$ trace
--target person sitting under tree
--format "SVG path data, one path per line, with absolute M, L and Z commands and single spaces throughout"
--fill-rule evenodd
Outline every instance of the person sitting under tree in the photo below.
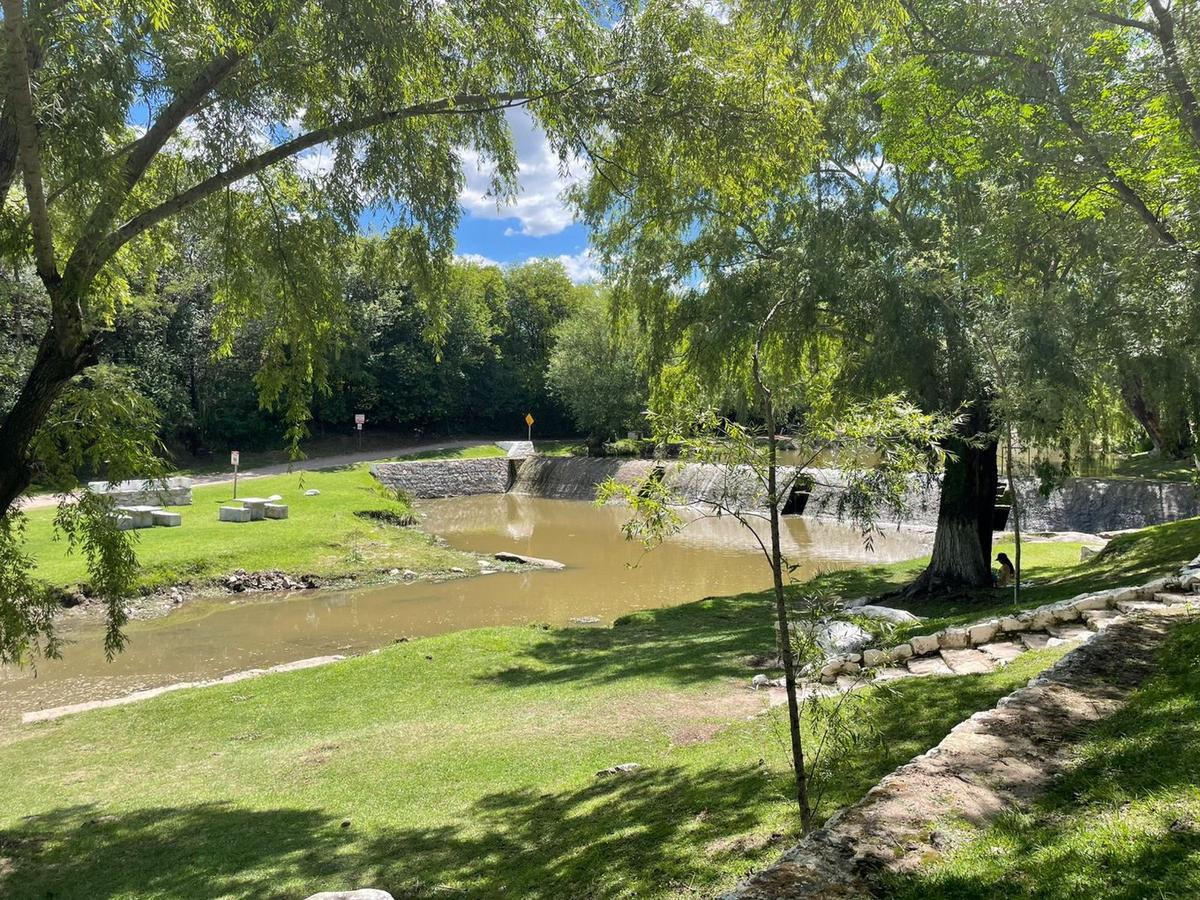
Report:
M 1015 568 L 1009 557 L 1004 552 L 1000 552 L 996 557 L 996 561 L 1000 563 L 1000 569 L 998 574 L 995 578 L 995 583 L 997 587 L 1005 587 L 1011 584 L 1016 575 Z

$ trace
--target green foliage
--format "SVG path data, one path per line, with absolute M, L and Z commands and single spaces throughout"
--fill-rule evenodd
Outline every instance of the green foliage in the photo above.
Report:
M 593 294 L 558 325 L 546 375 L 550 392 L 568 408 L 577 427 L 594 439 L 621 437 L 626 431 L 637 430 L 647 401 L 648 377 L 642 362 L 643 349 L 640 345 L 640 332 L 630 325 L 614 324 L 608 314 L 607 306 L 600 294 Z
M 18 511 L 11 511 L 0 518 L 0 664 L 33 664 L 38 656 L 55 657 L 60 651 L 60 643 L 54 630 L 54 617 L 58 608 L 57 597 L 43 585 L 31 578 L 32 561 L 25 545 L 25 516 Z

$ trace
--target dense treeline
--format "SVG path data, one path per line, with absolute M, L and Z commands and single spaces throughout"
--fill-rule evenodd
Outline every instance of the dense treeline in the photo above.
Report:
M 447 433 L 520 434 L 525 412 L 533 412 L 541 436 L 588 435 L 605 439 L 636 427 L 645 404 L 646 377 L 639 363 L 636 330 L 626 329 L 620 342 L 613 340 L 600 288 L 572 283 L 560 263 L 539 260 L 504 269 L 467 262 L 452 265 L 437 303 L 409 283 L 393 281 L 372 262 L 374 240 L 362 240 L 344 287 L 345 319 L 322 389 L 313 395 L 308 430 L 314 435 L 349 432 L 356 412 L 365 414 L 372 428 L 427 435 Z M 263 406 L 258 381 L 268 331 L 262 322 L 250 322 L 225 343 L 218 322 L 221 311 L 214 285 L 219 276 L 197 259 L 182 258 L 159 279 L 138 289 L 104 332 L 99 345 L 100 362 L 125 369 L 159 414 L 159 436 L 169 449 L 195 456 L 214 450 L 279 448 L 284 443 L 287 424 L 283 405 Z M 7 324 L 0 361 L 5 391 L 11 391 L 31 362 L 49 308 L 31 280 L 4 280 L 7 299 L 1 308 Z M 7 408 L 13 397 L 0 396 L 0 408 Z M 561 334 L 566 340 L 552 368 Z

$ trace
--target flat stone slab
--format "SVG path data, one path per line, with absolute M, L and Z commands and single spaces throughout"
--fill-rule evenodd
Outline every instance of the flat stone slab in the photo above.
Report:
M 974 649 L 944 649 L 939 653 L 943 660 L 953 673 L 957 675 L 976 674 L 985 674 L 994 671 L 997 665 L 995 661 L 986 654 Z
M 287 505 L 275 503 L 267 503 L 264 508 L 265 518 L 281 520 L 287 519 L 289 510 Z
M 895 680 L 912 677 L 913 674 L 906 668 L 894 666 L 890 666 L 879 669 L 876 673 L 874 681 L 886 681 Z
M 1055 646 L 1062 643 L 1061 639 L 1055 638 L 1044 632 L 1026 632 L 1019 635 L 1020 642 L 1024 645 L 1027 650 L 1039 650 Z
M 953 671 L 940 656 L 931 656 L 911 659 L 905 664 L 911 675 L 921 676 L 938 675 L 954 675 Z
M 1010 662 L 1025 651 L 1023 647 L 1014 641 L 999 641 L 981 645 L 977 649 L 1002 665 Z
M 1176 592 L 1160 592 L 1155 594 L 1153 599 L 1157 602 L 1169 605 L 1191 603 L 1200 603 L 1200 596 L 1194 593 Z
M 556 570 L 566 569 L 566 565 L 558 561 L 554 560 L 524 555 L 506 551 L 502 551 L 494 554 L 494 558 L 501 561 L 513 562 L 530 565 L 545 569 Z
M 26 724 L 48 721 L 72 714 L 91 710 L 131 704 L 179 690 L 233 683 L 272 673 L 287 672 L 316 667 L 345 659 L 344 655 L 330 655 L 304 659 L 276 665 L 264 669 L 258 668 L 232 673 L 221 678 L 201 681 L 181 682 L 134 692 L 121 697 L 85 702 L 29 712 L 22 714 L 22 722 Z
M 1078 640 L 1083 641 L 1089 640 L 1096 634 L 1093 630 L 1083 625 L 1070 624 L 1072 625 L 1056 625 L 1047 627 L 1047 631 L 1050 635 L 1063 641 L 1074 641 Z
M 1116 607 L 1120 612 L 1128 614 L 1150 611 L 1155 612 L 1160 612 L 1163 608 L 1163 604 L 1154 601 L 1140 600 L 1117 601 Z
M 169 512 L 162 510 L 156 510 L 151 513 L 153 527 L 179 527 L 182 523 L 182 516 L 178 513 Z

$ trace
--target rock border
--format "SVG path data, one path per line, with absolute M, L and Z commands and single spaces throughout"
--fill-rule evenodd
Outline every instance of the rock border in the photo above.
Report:
M 880 871 L 910 872 L 939 854 L 939 824 L 957 817 L 983 826 L 1005 810 L 1026 803 L 1043 792 L 1055 775 L 1069 763 L 1074 744 L 1088 727 L 1114 713 L 1138 685 L 1154 671 L 1156 655 L 1169 629 L 1169 617 L 1192 613 L 1186 605 L 1162 607 L 1163 615 L 1148 615 L 1141 609 L 1071 652 L 1029 684 L 1001 699 L 993 709 L 979 712 L 958 724 L 938 745 L 883 778 L 859 802 L 840 811 L 775 862 L 722 896 L 722 900 L 770 900 L 876 896 L 872 880 Z

